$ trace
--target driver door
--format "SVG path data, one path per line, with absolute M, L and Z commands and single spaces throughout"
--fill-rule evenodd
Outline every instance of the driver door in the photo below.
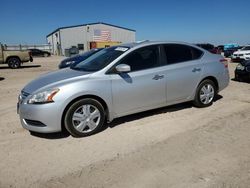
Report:
M 118 64 L 126 64 L 131 67 L 131 71 L 127 73 L 112 74 L 111 77 L 112 86 L 113 102 L 113 106 L 116 117 L 122 116 L 146 110 L 165 105 L 166 103 L 166 79 L 164 69 L 163 71 L 161 66 L 160 60 L 159 45 L 152 45 L 154 46 L 143 47 L 132 52 L 122 59 Z

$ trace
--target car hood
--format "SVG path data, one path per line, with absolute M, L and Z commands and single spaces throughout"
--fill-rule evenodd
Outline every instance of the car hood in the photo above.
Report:
M 233 53 L 235 54 L 241 54 L 250 53 L 250 50 L 239 50 L 235 52 Z
M 45 87 L 50 86 L 52 87 L 60 82 L 63 82 L 73 78 L 81 77 L 87 77 L 89 76 L 91 72 L 87 72 L 75 70 L 68 68 L 64 69 L 63 69 L 45 74 L 32 81 L 26 85 L 23 89 L 23 91 L 28 93 L 30 94 L 36 91 Z

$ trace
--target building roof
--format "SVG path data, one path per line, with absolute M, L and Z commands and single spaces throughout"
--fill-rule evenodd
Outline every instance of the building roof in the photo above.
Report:
M 106 23 L 102 22 L 97 22 L 93 23 L 83 24 L 70 26 L 62 27 L 58 28 L 46 36 L 47 37 L 48 37 L 58 31 L 62 29 L 72 28 L 77 27 L 91 25 L 101 24 L 115 27 L 131 31 L 136 32 L 136 30 L 131 29 L 119 26 Z

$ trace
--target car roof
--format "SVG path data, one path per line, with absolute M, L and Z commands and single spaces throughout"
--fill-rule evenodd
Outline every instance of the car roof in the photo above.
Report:
M 127 47 L 131 48 L 140 47 L 151 45 L 167 44 L 179 44 L 186 45 L 201 49 L 200 47 L 186 42 L 174 41 L 152 41 L 147 40 L 143 41 L 139 41 L 131 43 L 126 43 L 118 45 L 121 46 Z

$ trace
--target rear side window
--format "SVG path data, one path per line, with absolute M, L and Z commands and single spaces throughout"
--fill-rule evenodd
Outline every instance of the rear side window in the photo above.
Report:
M 157 45 L 153 45 L 155 46 L 144 47 L 137 50 L 129 54 L 123 59 L 121 60 L 119 64 L 125 64 L 130 65 L 131 69 L 131 71 L 137 71 L 141 70 L 155 67 L 159 66 L 159 54 L 158 47 Z
M 203 52 L 197 49 L 190 46 L 178 44 L 166 44 L 168 45 L 164 45 L 165 52 L 167 61 L 167 64 L 181 63 L 182 62 L 189 61 L 193 60 L 198 59 L 201 57 Z
M 198 59 L 203 55 L 203 52 L 200 50 L 196 48 L 190 47 L 191 52 L 192 54 L 192 58 L 193 60 Z

